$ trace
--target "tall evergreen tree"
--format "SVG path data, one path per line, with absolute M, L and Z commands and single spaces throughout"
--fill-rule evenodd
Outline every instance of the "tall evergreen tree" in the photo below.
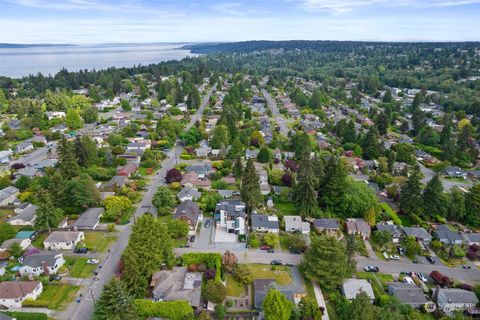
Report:
M 422 195 L 422 191 L 420 179 L 420 170 L 417 164 L 411 173 L 408 179 L 404 185 L 401 191 L 400 204 L 400 208 L 404 213 L 409 214 L 416 214 L 420 213 L 423 207 Z
M 130 296 L 124 283 L 114 277 L 111 281 L 106 284 L 99 299 L 96 303 L 93 318 L 95 320 L 130 320 L 137 319 L 138 317 L 135 312 L 132 297 Z
M 319 192 L 318 191 L 319 202 L 322 207 L 335 212 L 339 210 L 346 189 L 348 172 L 340 158 L 332 156 L 326 165 L 324 175 L 320 183 Z
M 380 112 L 375 119 L 375 125 L 380 135 L 384 135 L 387 134 L 388 130 L 389 120 L 387 116 L 384 112 Z
M 317 209 L 317 193 L 315 189 L 315 185 L 317 184 L 316 179 L 314 174 L 313 161 L 308 158 L 304 158 L 301 162 L 300 167 L 297 178 L 298 182 L 294 189 L 293 195 L 296 205 L 299 214 L 303 217 L 314 217 L 316 213 Z
M 475 226 L 480 226 L 480 183 L 477 183 L 469 189 L 465 197 L 465 201 L 466 211 L 467 214 L 465 218 L 465 222 Z
M 381 147 L 379 141 L 378 130 L 377 132 L 376 128 L 372 127 L 367 133 L 364 137 L 362 143 L 363 154 L 366 159 L 373 159 L 377 158 L 382 155 L 381 154 Z
M 58 153 L 59 159 L 58 164 L 58 168 L 61 174 L 64 179 L 69 179 L 76 176 L 80 173 L 80 168 L 75 157 L 75 154 L 71 143 L 64 138 L 62 138 L 58 146 Z
M 239 137 L 236 137 L 233 141 L 230 149 L 227 156 L 228 159 L 235 159 L 242 156 L 244 151 L 243 149 L 243 145 Z
M 435 175 L 427 184 L 425 188 L 423 193 L 423 197 L 424 213 L 429 216 L 432 217 L 436 215 L 446 216 L 447 212 L 447 201 L 446 196 L 443 191 L 443 186 L 441 181 L 438 175 Z
M 262 196 L 260 190 L 259 176 L 256 170 L 252 159 L 248 159 L 244 170 L 241 187 L 241 196 L 242 200 L 246 203 L 248 211 L 251 212 L 251 210 L 258 207 L 262 200 Z
M 457 188 L 453 188 L 449 194 L 447 214 L 447 219 L 457 221 L 464 221 L 466 211 L 465 204 L 465 197 L 462 191 Z
M 356 143 L 357 139 L 357 136 L 355 126 L 355 122 L 352 120 L 350 120 L 346 126 L 343 132 L 342 138 L 342 142 L 343 144 L 348 143 Z
M 234 174 L 236 178 L 241 178 L 243 175 L 243 164 L 240 156 L 239 155 L 236 159 L 233 169 Z
M 43 190 L 38 193 L 37 197 L 36 202 L 38 206 L 36 213 L 35 226 L 38 228 L 44 229 L 46 228 L 50 235 L 52 227 L 56 227 L 63 215 L 61 209 L 57 209 L 54 205 L 50 195 L 47 191 Z

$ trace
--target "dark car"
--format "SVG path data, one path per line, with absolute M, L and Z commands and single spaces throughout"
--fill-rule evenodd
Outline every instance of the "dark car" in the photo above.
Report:
M 379 268 L 375 266 L 369 265 L 370 266 L 365 266 L 364 269 L 364 271 L 369 272 L 379 272 Z
M 275 252 L 274 249 L 270 249 L 266 252 L 270 253 L 274 253 Z
M 402 256 L 406 254 L 404 253 L 406 253 L 404 248 L 400 246 L 397 246 L 397 249 L 398 253 Z
M 471 266 L 466 265 L 462 265 L 462 268 L 465 269 L 471 269 Z
M 190 238 L 190 242 L 194 242 L 196 240 L 196 236 L 194 235 L 193 234 Z
M 88 248 L 84 247 L 77 247 L 74 249 L 74 253 L 85 254 L 88 252 Z
M 272 260 L 270 264 L 273 265 L 280 265 L 278 266 L 282 265 L 282 262 L 279 260 Z
M 430 256 L 426 256 L 427 261 L 432 264 L 435 264 L 435 259 L 434 258 Z
M 58 275 L 52 275 L 49 277 L 49 281 L 60 281 L 62 278 L 62 276 Z
M 204 228 L 209 228 L 210 226 L 210 220 L 208 220 L 206 221 L 204 226 L 206 227 Z

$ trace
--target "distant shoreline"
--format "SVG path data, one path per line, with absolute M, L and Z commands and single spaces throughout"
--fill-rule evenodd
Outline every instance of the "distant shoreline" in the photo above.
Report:
M 0 48 L 24 48 L 43 47 L 72 47 L 77 45 L 71 44 L 22 44 L 4 43 L 0 43 Z

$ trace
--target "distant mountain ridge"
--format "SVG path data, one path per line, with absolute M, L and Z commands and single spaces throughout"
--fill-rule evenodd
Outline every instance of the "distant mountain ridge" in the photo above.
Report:
M 70 44 L 24 44 L 4 43 L 0 43 L 0 48 L 21 48 L 40 47 L 67 47 L 74 46 L 76 45 Z

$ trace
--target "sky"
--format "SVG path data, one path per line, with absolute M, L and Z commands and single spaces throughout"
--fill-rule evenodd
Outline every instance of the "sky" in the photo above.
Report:
M 0 43 L 62 43 L 81 44 L 159 42 L 221 42 L 252 40 L 288 40 L 295 39 L 318 40 L 411 41 L 480 41 L 480 0 L 240 0 L 230 1 L 208 0 L 5 0 L 0 0 Z

